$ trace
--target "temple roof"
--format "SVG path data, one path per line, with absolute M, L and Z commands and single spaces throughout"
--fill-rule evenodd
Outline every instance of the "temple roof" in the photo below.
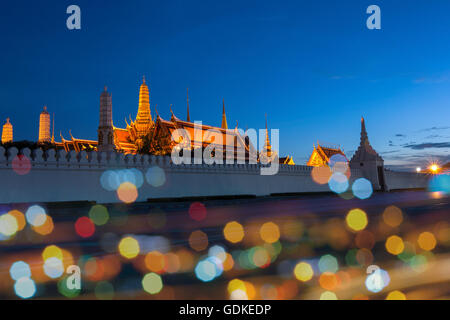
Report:
M 185 129 L 189 133 L 191 140 L 191 147 L 195 148 L 207 145 L 213 143 L 213 137 L 205 136 L 205 131 L 216 132 L 222 134 L 222 141 L 221 146 L 225 146 L 230 142 L 233 146 L 237 143 L 238 146 L 243 148 L 247 151 L 255 150 L 251 143 L 251 142 L 246 143 L 244 137 L 242 137 L 236 127 L 234 130 L 221 128 L 202 124 L 201 127 L 202 136 L 198 136 L 199 125 L 191 122 L 181 120 L 172 113 L 172 117 L 170 121 L 163 119 L 158 115 L 156 124 L 157 128 L 167 129 L 170 133 L 177 129 Z M 194 132 L 194 127 L 195 129 L 195 135 Z
M 329 164 L 331 158 L 335 155 L 341 155 L 348 163 L 348 160 L 343 151 L 339 148 L 335 148 L 323 146 L 319 144 L 316 145 L 318 146 L 314 146 L 314 149 L 307 163 L 308 166 L 328 165 L 328 162 Z

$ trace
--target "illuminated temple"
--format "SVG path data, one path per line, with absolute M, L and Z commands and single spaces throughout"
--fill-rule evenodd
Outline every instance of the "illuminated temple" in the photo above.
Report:
M 343 151 L 338 147 L 336 148 L 323 146 L 318 143 L 316 147 L 314 144 L 314 148 L 312 153 L 307 163 L 308 166 L 319 167 L 324 166 L 328 166 L 331 158 L 335 155 L 339 155 L 343 157 L 342 159 L 345 159 L 347 163 L 349 161 L 348 160 Z
M 6 122 L 3 126 L 2 131 L 1 142 L 4 143 L 12 142 L 13 140 L 13 127 L 11 123 L 9 117 L 8 119 L 7 117 Z
M 182 148 L 192 150 L 199 149 L 204 150 L 208 148 L 215 152 L 222 152 L 224 159 L 230 158 L 244 160 L 257 160 L 257 152 L 249 138 L 240 134 L 237 127 L 233 129 L 228 128 L 225 110 L 225 104 L 223 100 L 221 128 L 203 124 L 200 125 L 190 121 L 189 108 L 189 98 L 187 98 L 187 113 L 186 120 L 179 119 L 171 109 L 171 116 L 170 120 L 163 119 L 156 111 L 156 119 L 153 121 L 150 105 L 149 90 L 144 77 L 139 92 L 138 112 L 135 120 L 125 119 L 126 128 L 121 128 L 114 125 L 112 115 L 112 97 L 105 87 L 100 96 L 100 109 L 98 135 L 98 141 L 74 138 L 69 130 L 70 140 L 64 138 L 61 133 L 61 142 L 53 142 L 57 147 L 63 148 L 68 152 L 73 150 L 79 152 L 84 150 L 113 151 L 113 150 L 127 154 L 135 154 L 141 152 L 158 153 L 162 154 L 170 152 L 175 144 Z M 262 155 L 264 154 L 264 150 L 269 151 L 269 156 L 273 157 L 266 127 L 266 143 Z M 188 133 L 187 137 L 179 135 L 179 129 L 183 129 Z M 285 163 L 292 162 L 291 158 Z M 171 137 L 177 137 L 176 141 Z

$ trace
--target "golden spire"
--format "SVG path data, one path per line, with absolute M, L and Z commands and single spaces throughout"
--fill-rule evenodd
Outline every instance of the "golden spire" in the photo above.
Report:
M 39 124 L 38 141 L 41 142 L 49 142 L 51 141 L 50 130 L 50 124 L 51 126 L 50 120 L 50 116 L 47 110 L 47 106 L 44 106 L 39 118 Z
M 265 127 L 266 125 L 266 134 L 265 143 L 263 148 L 263 152 L 266 156 L 271 157 L 272 153 L 271 145 L 270 143 L 268 131 L 267 120 L 267 113 L 265 116 L 266 118 L 265 123 L 266 121 Z
M 226 129 L 228 129 L 226 116 L 225 111 L 225 107 L 224 98 L 223 101 L 223 108 L 222 119 L 222 123 L 221 128 Z
M 136 119 L 136 128 L 138 132 L 138 136 L 146 135 L 149 129 L 152 124 L 152 119 L 150 109 L 149 90 L 145 80 L 145 75 L 143 81 L 140 87 L 139 98 L 139 102 L 138 111 Z
M 13 127 L 11 123 L 10 124 L 10 119 L 9 116 L 6 120 L 6 122 L 3 126 L 1 141 L 2 143 L 13 142 Z
M 189 90 L 187 87 L 187 116 L 186 121 L 189 122 L 190 122 L 190 118 L 189 105 L 189 97 L 188 92 L 189 94 Z
M 53 123 L 52 124 L 52 135 L 51 142 L 54 143 L 55 141 L 54 136 L 55 120 L 55 115 L 53 112 L 52 119 Z

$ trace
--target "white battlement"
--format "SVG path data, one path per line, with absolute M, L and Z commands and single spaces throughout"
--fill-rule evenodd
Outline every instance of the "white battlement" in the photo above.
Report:
M 261 175 L 262 164 L 184 164 L 177 165 L 172 162 L 170 156 L 140 155 L 126 155 L 122 153 L 110 152 L 83 151 L 79 153 L 72 151 L 68 153 L 62 150 L 51 149 L 45 152 L 40 149 L 31 150 L 27 148 L 19 150 L 13 146 L 7 150 L 0 146 L 0 203 L 38 202 L 77 201 L 116 202 L 120 201 L 115 191 L 106 190 L 101 183 L 102 175 L 107 171 L 119 171 L 125 169 L 137 169 L 144 177 L 144 183 L 138 187 L 138 196 L 136 201 L 145 201 L 152 198 L 167 198 L 221 196 L 265 196 L 273 194 L 293 193 L 330 192 L 327 184 L 321 185 L 314 182 L 311 177 L 312 167 L 301 165 L 288 165 L 280 164 L 278 172 L 274 175 Z M 418 188 L 426 186 L 426 179 L 414 174 L 398 176 L 387 171 L 387 183 L 397 188 Z M 162 170 L 163 182 L 156 187 L 149 180 L 148 173 L 156 167 Z M 357 168 L 351 169 L 350 184 L 357 179 L 363 177 L 362 171 Z

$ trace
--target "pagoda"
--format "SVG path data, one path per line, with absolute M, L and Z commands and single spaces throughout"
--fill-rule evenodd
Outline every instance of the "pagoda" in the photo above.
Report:
M 14 141 L 13 140 L 13 127 L 11 123 L 9 117 L 8 119 L 7 117 L 6 122 L 3 126 L 1 141 L 2 143 L 6 143 Z
M 366 128 L 364 117 L 362 117 L 361 122 L 360 145 L 350 161 L 350 167 L 353 169 L 360 169 L 364 178 L 365 178 L 372 182 L 373 190 L 388 190 L 385 182 L 384 161 L 382 157 L 378 154 L 370 144 Z

